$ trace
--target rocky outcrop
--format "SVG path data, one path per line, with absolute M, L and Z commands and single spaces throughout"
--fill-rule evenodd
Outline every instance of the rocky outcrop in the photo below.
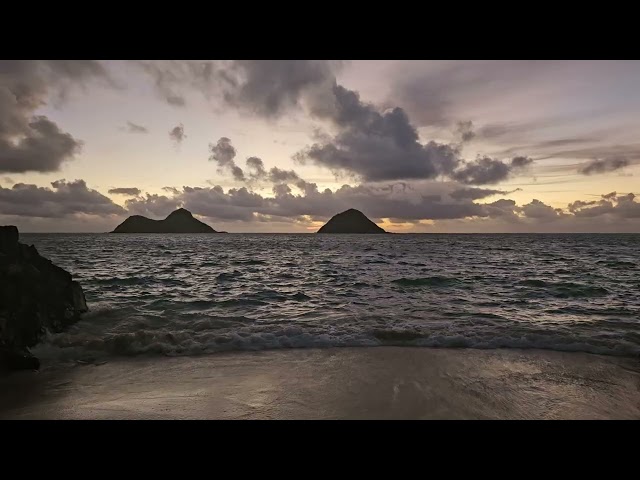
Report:
M 386 231 L 367 218 L 362 212 L 354 209 L 350 209 L 332 217 L 328 222 L 319 229 L 317 233 L 341 233 L 364 234 L 388 233 Z
M 83 291 L 78 282 L 72 280 L 71 274 L 40 255 L 34 246 L 20 243 L 18 229 L 14 226 L 0 226 L 0 370 L 35 369 L 39 368 L 39 361 L 29 352 L 29 348 L 37 344 L 47 332 L 59 332 L 79 320 L 81 314 L 88 311 Z
M 116 227 L 112 233 L 227 233 L 225 232 L 217 232 L 210 226 L 198 220 L 186 209 L 181 208 L 169 214 L 164 220 L 155 220 L 139 215 L 130 216 L 122 223 Z

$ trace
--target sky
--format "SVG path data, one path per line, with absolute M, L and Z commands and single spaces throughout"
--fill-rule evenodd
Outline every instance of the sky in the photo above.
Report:
M 640 142 L 637 138 L 640 125 L 640 61 L 371 61 L 277 60 L 174 61 L 0 60 L 0 224 L 17 225 L 21 232 L 109 232 L 131 214 L 160 219 L 182 206 L 217 230 L 232 232 L 314 232 L 334 214 L 355 207 L 390 232 L 640 232 Z

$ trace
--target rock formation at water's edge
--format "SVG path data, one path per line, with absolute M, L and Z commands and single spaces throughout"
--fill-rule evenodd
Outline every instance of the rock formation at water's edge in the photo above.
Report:
M 29 348 L 35 346 L 47 332 L 61 332 L 68 326 L 78 321 L 82 313 L 88 311 L 83 290 L 77 281 L 73 281 L 71 274 L 40 255 L 34 246 L 19 243 L 19 232 L 15 226 L 0 226 L 0 370 L 33 369 L 39 368 L 39 360 L 30 353 Z

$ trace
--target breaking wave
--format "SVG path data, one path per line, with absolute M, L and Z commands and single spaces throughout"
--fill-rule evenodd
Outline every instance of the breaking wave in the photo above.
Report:
M 389 345 L 454 348 L 532 348 L 626 356 L 640 355 L 640 267 L 640 235 L 393 235 L 389 236 L 239 235 L 220 236 L 160 235 L 139 236 L 23 234 L 22 242 L 35 244 L 41 253 L 72 273 L 85 289 L 90 312 L 65 333 L 49 335 L 33 352 L 46 362 L 138 355 L 195 355 L 236 350 Z

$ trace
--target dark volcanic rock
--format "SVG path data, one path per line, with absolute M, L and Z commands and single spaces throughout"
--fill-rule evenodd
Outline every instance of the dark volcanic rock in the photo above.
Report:
M 223 232 L 217 232 L 208 225 L 194 218 L 191 213 L 185 209 L 181 208 L 168 215 L 164 220 L 155 220 L 147 218 L 143 216 L 136 215 L 128 217 L 125 221 L 116 227 L 112 233 L 225 233 Z
M 332 217 L 328 222 L 319 229 L 317 233 L 343 233 L 366 234 L 388 233 L 386 231 L 367 218 L 362 212 L 354 209 L 350 209 Z
M 40 255 L 33 245 L 29 246 L 18 242 L 18 229 L 14 226 L 0 227 L 0 369 L 31 369 L 40 367 L 38 359 L 32 356 L 28 349 L 40 341 L 46 332 L 60 332 L 80 318 L 80 314 L 88 311 L 84 294 L 80 285 L 72 279 L 71 274 Z

